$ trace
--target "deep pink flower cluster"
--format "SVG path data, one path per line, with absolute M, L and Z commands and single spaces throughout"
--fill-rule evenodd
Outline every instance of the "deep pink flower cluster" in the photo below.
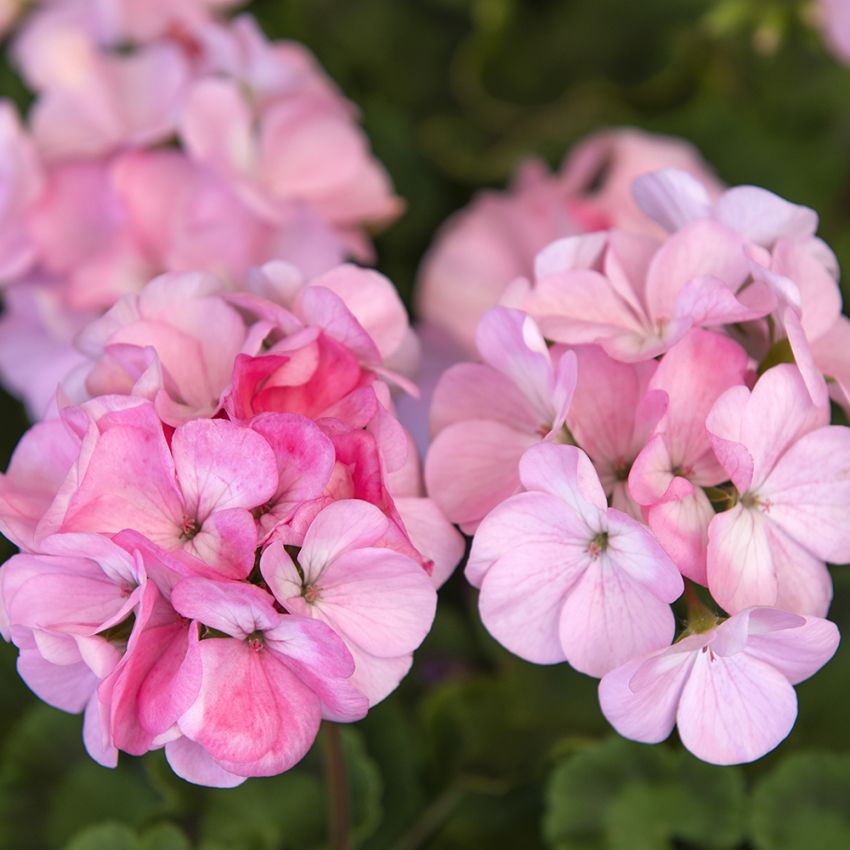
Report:
M 135 755 L 162 746 L 175 772 L 192 781 L 222 787 L 285 770 L 307 753 L 322 720 L 355 721 L 398 685 L 432 622 L 438 586 L 462 557 L 463 539 L 420 492 L 416 454 L 392 411 L 387 360 L 409 337 L 405 312 L 391 283 L 377 273 L 346 265 L 307 283 L 293 267 L 278 261 L 255 271 L 245 292 L 233 293 L 215 276 L 199 272 L 162 275 L 137 294 L 127 294 L 79 337 L 84 363 L 60 391 L 58 415 L 35 425 L 23 438 L 0 485 L 0 529 L 22 549 L 0 571 L 0 621 L 4 635 L 20 648 L 19 672 L 38 696 L 61 709 L 86 712 L 84 735 L 89 754 L 104 765 L 115 765 L 119 749 Z
M 0 326 L 0 372 L 5 383 L 25 399 L 33 417 L 43 416 L 58 379 L 79 360 L 71 344 L 74 334 L 126 292 L 137 292 L 150 278 L 167 271 L 208 270 L 237 287 L 249 268 L 273 259 L 288 260 L 310 277 L 328 270 L 350 256 L 368 260 L 372 252 L 366 230 L 389 221 L 401 210 L 385 171 L 372 157 L 354 111 L 302 45 L 267 41 L 250 15 L 227 20 L 220 15 L 236 3 L 224 0 L 45 0 L 24 17 L 12 41 L 11 58 L 36 97 L 24 124 L 11 103 L 0 103 L 0 279 L 6 288 L 6 314 Z
M 793 685 L 814 673 L 835 652 L 839 633 L 825 617 L 833 591 L 825 562 L 850 562 L 850 428 L 830 426 L 830 396 L 847 410 L 850 381 L 850 322 L 842 315 L 835 258 L 816 234 L 816 214 L 755 187 L 737 187 L 714 195 L 686 171 L 664 170 L 637 178 L 632 188 L 639 207 L 656 228 L 618 228 L 556 240 L 536 256 L 533 279 L 517 278 L 479 322 L 475 334 L 480 361 L 452 365 L 437 384 L 431 415 L 433 439 L 426 461 L 426 487 L 449 518 L 474 537 L 466 577 L 480 590 L 479 607 L 485 626 L 506 648 L 535 663 L 566 662 L 600 680 L 602 712 L 623 735 L 642 741 L 659 742 L 678 724 L 680 738 L 698 757 L 718 763 L 749 761 L 763 755 L 788 735 L 797 713 Z M 672 603 L 684 593 L 689 609 L 688 626 L 676 642 Z M 722 621 L 700 598 L 700 585 L 730 617 Z

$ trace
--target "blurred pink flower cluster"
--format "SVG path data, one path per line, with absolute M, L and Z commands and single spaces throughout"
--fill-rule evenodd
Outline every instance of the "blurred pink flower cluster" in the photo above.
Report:
M 0 331 L 0 376 L 26 401 L 32 416 L 43 416 L 57 381 L 78 358 L 69 344 L 76 332 L 125 293 L 138 291 L 152 277 L 166 271 L 208 270 L 237 287 L 249 268 L 272 259 L 288 260 L 309 276 L 324 272 L 350 256 L 368 260 L 372 254 L 367 230 L 391 221 L 401 209 L 384 169 L 371 154 L 355 112 L 302 45 L 267 41 L 250 15 L 227 20 L 220 14 L 235 3 L 222 0 L 52 0 L 39 4 L 20 21 L 11 43 L 11 58 L 36 97 L 23 123 L 11 103 L 0 103 L 0 267 L 7 307 Z
M 0 626 L 20 650 L 19 671 L 34 692 L 57 708 L 85 712 L 84 737 L 88 752 L 102 764 L 113 766 L 119 749 L 136 755 L 163 746 L 173 770 L 190 781 L 222 787 L 288 769 L 310 749 L 322 719 L 356 721 L 398 685 L 434 618 L 437 587 L 462 557 L 463 539 L 421 493 L 417 456 L 394 414 L 387 381 L 398 380 L 386 364 L 410 334 L 404 310 L 391 283 L 377 273 L 345 265 L 307 283 L 293 266 L 277 261 L 254 271 L 243 292 L 235 293 L 209 272 L 169 273 L 128 295 L 85 329 L 79 342 L 85 360 L 60 394 L 58 415 L 35 425 L 22 439 L 0 484 L 0 529 L 22 549 L 0 571 Z
M 479 609 L 486 628 L 509 650 L 537 664 L 566 662 L 599 679 L 602 711 L 620 733 L 640 741 L 659 742 L 677 725 L 683 744 L 704 760 L 725 764 L 753 760 L 778 745 L 797 717 L 794 686 L 828 661 L 839 642 L 836 627 L 824 619 L 833 593 L 826 562 L 850 562 L 850 428 L 830 425 L 830 399 L 850 408 L 850 322 L 842 315 L 835 257 L 816 235 L 817 215 L 756 187 L 722 189 L 683 170 L 664 169 L 637 177 L 630 186 L 635 202 L 618 201 L 607 215 L 610 229 L 555 239 L 524 266 L 538 231 L 546 238 L 566 220 L 547 209 L 534 220 L 527 185 L 511 196 L 481 199 L 444 233 L 425 268 L 423 304 L 430 321 L 451 331 L 460 343 L 474 334 L 478 358 L 448 367 L 434 390 L 430 421 L 433 438 L 424 467 L 427 490 L 449 518 L 474 538 L 465 575 L 480 590 Z M 458 268 L 473 267 L 488 238 L 506 250 L 492 257 L 490 287 L 457 294 L 469 308 L 461 326 L 457 309 L 442 315 L 438 293 Z M 490 225 L 496 208 L 500 217 L 516 216 L 533 235 L 515 242 Z M 679 639 L 671 604 L 683 596 L 689 614 Z M 592 210 L 593 199 L 562 194 L 571 209 Z M 464 243 L 457 235 L 477 230 L 482 238 Z

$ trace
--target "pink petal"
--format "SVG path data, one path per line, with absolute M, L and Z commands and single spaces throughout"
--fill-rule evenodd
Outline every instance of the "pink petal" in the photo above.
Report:
M 268 444 L 259 434 L 230 422 L 218 419 L 214 420 L 199 420 L 187 423 L 176 430 L 172 440 L 174 463 L 189 515 L 203 523 L 212 512 L 234 508 L 253 508 L 266 502 L 274 493 L 277 487 L 277 465 L 272 451 Z
M 799 237 L 812 236 L 817 228 L 818 218 L 814 211 L 805 207 L 793 204 L 762 188 L 753 186 L 737 186 L 724 192 L 716 202 L 715 213 L 719 220 L 752 242 L 770 248 L 778 239 L 786 236 Z
M 735 291 L 746 279 L 750 272 L 741 237 L 717 222 L 702 220 L 688 224 L 667 239 L 654 257 L 647 274 L 646 299 L 650 315 L 654 322 L 671 319 L 676 313 L 676 302 L 684 286 L 691 280 L 698 277 L 712 277 L 723 280 Z
M 186 578 L 179 582 L 172 591 L 171 602 L 175 610 L 185 618 L 198 621 L 209 627 L 237 638 L 247 638 L 257 631 L 264 631 L 278 624 L 281 616 L 274 610 L 272 597 L 258 587 L 246 583 L 215 581 L 203 578 Z
M 471 420 L 449 426 L 440 433 L 431 444 L 425 463 L 426 490 L 451 521 L 472 529 L 494 507 L 519 489 L 519 461 L 525 450 L 539 441 L 537 436 L 523 433 L 496 422 L 484 420 Z
M 567 593 L 560 616 L 559 637 L 567 660 L 575 669 L 592 676 L 600 677 L 633 658 L 669 645 L 675 633 L 675 620 L 671 609 L 649 588 L 635 580 L 621 566 L 621 562 L 613 554 L 610 558 L 603 555 L 587 568 Z
M 431 577 L 435 587 L 439 588 L 450 576 L 463 557 L 465 546 L 463 536 L 452 526 L 433 500 L 429 498 L 407 497 L 396 498 L 395 503 L 413 545 L 433 564 Z
M 399 656 L 416 649 L 430 630 L 436 608 L 436 593 L 429 577 L 415 561 L 389 550 L 366 548 L 342 554 L 326 568 L 318 582 L 314 607 L 344 640 L 360 647 L 367 653 L 381 657 Z M 305 569 L 305 581 L 311 583 Z
M 666 649 L 647 656 L 638 657 L 607 673 L 599 682 L 599 699 L 602 713 L 615 729 L 626 738 L 647 743 L 657 743 L 668 737 L 676 722 L 676 714 L 681 694 L 695 658 L 692 652 L 674 652 Z
M 185 737 L 181 737 L 166 744 L 165 753 L 169 764 L 176 775 L 191 783 L 217 788 L 233 788 L 243 783 L 246 777 L 233 774 L 227 771 L 217 763 L 202 746 Z
M 264 757 L 271 756 L 275 764 L 272 773 L 280 772 L 300 760 L 313 742 L 320 722 L 320 702 L 292 673 L 265 650 L 256 651 L 246 642 L 228 638 L 213 638 L 200 642 L 203 684 L 198 700 L 181 718 L 179 725 L 184 734 L 202 746 L 231 773 L 236 765 L 242 775 L 268 774 L 268 765 L 263 763 Z
M 756 658 L 777 669 L 794 685 L 810 677 L 832 658 L 838 646 L 840 638 L 837 627 L 829 621 L 813 617 L 806 617 L 803 622 L 795 627 L 771 629 L 770 619 L 773 612 L 768 609 L 756 609 L 750 613 L 749 635 L 745 651 L 747 655 Z
M 777 578 L 773 567 L 769 542 L 764 520 L 757 511 L 746 509 L 740 503 L 731 509 L 716 515 L 711 521 L 708 531 L 707 568 L 708 587 L 714 599 L 730 614 L 754 605 L 775 605 L 778 593 Z
M 677 725 L 683 745 L 702 760 L 721 765 L 753 761 L 773 749 L 788 735 L 796 719 L 797 701 L 793 688 L 785 677 L 771 666 L 744 653 L 723 657 L 712 653 L 709 646 L 698 653 L 682 693 L 677 714 Z
M 520 479 L 525 489 L 547 493 L 563 501 L 575 512 L 591 524 L 598 519 L 599 512 L 607 510 L 607 501 L 595 469 L 586 454 L 575 446 L 558 445 L 551 443 L 543 443 L 527 449 L 520 461 Z
M 687 172 L 669 168 L 638 176 L 632 185 L 632 194 L 639 207 L 651 218 L 669 232 L 675 232 L 689 222 L 710 217 L 711 207 L 711 199 L 703 184 Z
M 500 372 L 484 364 L 460 363 L 449 367 L 443 374 L 435 390 L 430 412 L 431 433 L 437 434 L 451 424 L 471 419 L 484 419 L 493 420 L 520 430 L 534 432 L 543 424 L 517 385 Z

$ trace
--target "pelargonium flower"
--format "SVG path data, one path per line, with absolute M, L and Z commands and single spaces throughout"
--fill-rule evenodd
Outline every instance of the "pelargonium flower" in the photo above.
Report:
M 838 631 L 833 623 L 814 617 L 805 617 L 774 608 L 750 607 L 708 630 L 686 636 L 668 648 L 633 659 L 604 676 L 599 685 L 600 706 L 608 721 L 625 737 L 652 744 L 667 738 L 675 725 L 684 746 L 702 760 L 723 765 L 754 761 L 776 747 L 789 733 L 797 716 L 797 701 L 793 686 L 813 675 L 833 656 L 839 641 Z
M 375 506 L 359 500 L 341 500 L 333 503 L 320 512 L 309 526 L 297 554 L 291 555 L 283 545 L 273 543 L 264 551 L 260 566 L 263 577 L 279 603 L 293 613 L 318 619 L 328 624 L 341 636 L 356 662 L 352 683 L 375 704 L 395 688 L 412 663 L 412 653 L 428 632 L 435 612 L 436 596 L 434 585 L 419 563 L 410 558 L 394 524 Z
M 560 439 L 576 378 L 575 355 L 549 350 L 534 321 L 520 311 L 497 307 L 487 313 L 479 324 L 476 339 L 484 364 L 461 363 L 450 368 L 439 381 L 431 412 L 431 427 L 435 437 L 427 455 L 425 473 L 428 491 L 449 519 L 471 532 L 488 511 L 519 489 L 518 462 L 524 451 L 539 441 Z
M 537 663 L 554 663 L 565 660 L 580 671 L 599 677 L 633 657 L 666 646 L 672 640 L 675 624 L 669 604 L 682 594 L 683 581 L 675 566 L 645 526 L 618 510 L 610 507 L 589 458 L 574 446 L 544 444 L 529 448 L 520 461 L 520 478 L 525 491 L 502 502 L 482 521 L 476 533 L 466 571 L 469 581 L 480 588 L 479 606 L 483 622 L 493 636 L 514 653 Z
M 836 57 L 846 64 L 850 64 L 850 11 L 845 3 L 840 0 L 818 0 L 816 8 L 820 24 L 827 44 Z
M 850 428 L 829 425 L 829 408 L 813 405 L 799 370 L 788 363 L 766 370 L 751 391 L 744 386 L 732 387 L 717 400 L 705 422 L 715 454 L 738 492 L 735 506 L 713 517 L 708 529 L 707 578 L 712 595 L 725 610 L 733 613 L 754 605 L 773 605 L 799 614 L 822 616 L 827 609 L 833 592 L 825 561 L 844 563 L 850 560 L 850 536 L 847 525 L 847 506 L 850 502 Z

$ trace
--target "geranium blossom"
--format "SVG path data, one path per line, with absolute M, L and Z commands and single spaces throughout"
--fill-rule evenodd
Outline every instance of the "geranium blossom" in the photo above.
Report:
M 753 605 L 776 605 L 786 610 L 821 616 L 825 613 L 832 595 L 831 581 L 824 562 L 846 563 L 850 558 L 850 535 L 847 528 L 847 506 L 850 502 L 850 428 L 828 425 L 828 409 L 812 403 L 798 368 L 783 364 L 766 371 L 750 392 L 745 386 L 733 387 L 718 399 L 706 421 L 714 451 L 740 495 L 735 506 L 713 518 L 708 530 L 707 570 L 708 584 L 713 596 L 727 611 L 734 612 Z
M 665 739 L 676 725 L 683 744 L 699 758 L 717 764 L 732 764 L 756 760 L 778 745 L 789 733 L 797 716 L 797 702 L 793 686 L 811 676 L 832 657 L 839 642 L 838 632 L 833 623 L 813 617 L 805 617 L 772 608 L 747 608 L 709 631 L 688 635 L 669 648 L 634 659 L 607 674 L 598 685 L 602 713 L 623 736 L 652 744 Z
M 476 534 L 465 575 L 481 590 L 479 605 L 484 624 L 499 641 L 518 655 L 541 664 L 566 660 L 581 672 L 599 676 L 634 656 L 671 642 L 675 624 L 669 605 L 682 593 L 682 577 L 651 534 L 635 520 L 608 505 L 589 458 L 575 447 L 544 444 L 528 449 L 520 464 L 520 476 L 525 492 L 505 500 L 483 520 Z

